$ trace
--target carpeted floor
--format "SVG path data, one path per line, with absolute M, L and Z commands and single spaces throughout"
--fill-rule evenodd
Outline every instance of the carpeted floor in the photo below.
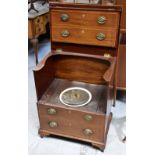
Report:
M 29 126 L 28 124 L 29 133 L 28 137 L 29 141 L 28 149 L 29 151 L 29 155 L 125 155 L 126 149 L 126 144 L 122 143 L 120 139 L 122 135 L 122 126 L 125 120 L 125 110 L 126 106 L 125 101 L 125 96 L 123 95 L 119 95 L 118 101 L 117 99 L 116 107 L 112 109 L 113 115 L 113 119 L 109 130 L 106 147 L 104 153 L 94 148 L 89 145 L 69 140 L 61 138 L 51 137 L 40 138 L 38 134 L 39 123 L 38 119 L 36 103 L 36 96 L 32 70 L 35 66 L 35 62 L 33 50 L 31 46 L 29 48 L 28 56 L 29 60 L 28 67 L 28 71 L 29 77 L 28 75 L 29 83 L 28 81 L 29 90 L 29 94 L 28 92 L 29 97 L 28 102 L 29 109 L 28 113 L 29 119 Z M 50 44 L 49 39 L 43 39 L 43 37 L 40 41 L 39 46 L 39 62 L 50 50 Z

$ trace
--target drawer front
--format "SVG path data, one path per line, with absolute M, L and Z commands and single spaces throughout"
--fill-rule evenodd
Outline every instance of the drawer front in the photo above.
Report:
M 49 16 L 48 14 L 43 14 L 45 15 L 39 16 L 34 20 L 35 33 L 37 37 L 38 36 L 42 34 L 46 33 L 46 24 L 48 23 L 49 19 L 48 20 Z
M 116 42 L 118 33 L 117 29 L 89 29 L 83 28 L 67 27 L 57 27 L 53 26 L 52 29 L 52 41 L 59 42 L 70 43 L 74 43 L 88 45 L 105 46 L 110 47 L 114 47 L 116 46 Z
M 66 25 L 79 26 L 94 27 L 105 27 L 118 28 L 119 22 L 119 14 L 115 12 L 91 11 L 86 11 L 68 10 L 53 10 L 51 14 L 52 27 L 54 25 Z
M 105 121 L 104 116 L 100 115 L 96 115 L 88 113 L 72 110 L 65 109 L 61 108 L 48 106 L 40 105 L 39 106 L 39 113 L 40 123 L 41 129 L 47 130 L 55 134 L 62 134 L 75 137 L 83 138 L 88 140 L 103 141 L 104 137 L 104 125 Z M 49 109 L 53 109 L 57 112 L 54 114 L 49 114 Z

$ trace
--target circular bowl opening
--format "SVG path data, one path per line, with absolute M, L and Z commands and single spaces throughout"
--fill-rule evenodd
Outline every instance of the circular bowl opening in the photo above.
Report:
M 70 87 L 72 88 L 68 88 L 61 92 L 59 98 L 62 104 L 63 103 L 65 105 L 72 107 L 79 107 L 84 106 L 90 102 L 92 98 L 92 94 L 87 89 L 79 87 Z

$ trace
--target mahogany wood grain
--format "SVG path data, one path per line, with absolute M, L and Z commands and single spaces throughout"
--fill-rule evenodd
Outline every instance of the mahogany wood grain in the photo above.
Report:
M 92 5 L 88 4 L 84 4 L 80 3 L 82 4 L 78 3 L 80 4 L 75 3 L 77 4 L 71 3 L 60 3 L 50 2 L 49 5 L 50 3 L 50 8 L 53 8 L 57 10 L 69 10 L 67 9 L 72 10 L 76 10 L 91 11 L 102 11 L 111 12 L 115 11 L 113 12 L 119 12 L 119 14 L 122 10 L 121 6 L 119 5 L 106 5 L 106 3 L 102 4 L 104 5 L 98 4 L 94 4 Z
M 43 105 L 43 103 L 47 105 L 51 105 L 52 102 L 55 106 L 67 107 L 60 102 L 58 94 L 60 95 L 61 92 L 66 89 L 72 87 L 81 87 L 87 89 L 89 89 L 92 95 L 92 99 L 87 106 L 80 107 L 76 107 L 76 110 L 78 110 L 102 113 L 105 112 L 106 114 L 106 100 L 104 101 L 101 99 L 104 98 L 106 99 L 106 88 L 104 85 L 100 85 L 85 83 L 84 82 L 72 81 L 61 79 L 59 79 L 55 78 L 52 82 L 50 86 L 49 86 L 47 90 L 39 101 L 40 104 L 40 101 Z M 68 109 L 71 109 L 69 106 Z M 100 104 L 101 106 L 97 105 Z
M 120 44 L 119 47 L 118 60 L 117 75 L 117 80 L 118 78 L 117 83 L 117 88 L 120 90 L 125 90 L 126 88 L 126 45 Z
M 118 33 L 117 29 L 107 29 L 109 28 L 97 29 L 81 28 L 77 27 L 63 26 L 52 26 L 52 41 L 58 42 L 69 43 L 81 44 L 88 45 L 105 46 L 111 47 L 115 47 L 116 45 L 116 40 Z M 103 40 L 98 40 L 96 37 L 98 33 L 103 33 L 105 35 L 105 39 Z M 67 37 L 63 37 L 62 38 L 61 33 L 65 30 L 69 31 L 70 35 Z
M 49 53 L 42 62 L 38 65 L 34 71 L 34 73 L 38 102 L 38 111 L 40 123 L 40 128 L 39 133 L 41 137 L 46 136 L 51 134 L 80 140 L 92 143 L 95 146 L 103 150 L 105 146 L 107 134 L 109 126 L 111 114 L 109 112 L 109 107 L 110 109 L 112 99 L 109 90 L 115 88 L 110 86 L 113 80 L 114 73 L 115 67 L 116 58 L 106 58 L 98 56 L 92 55 L 81 54 L 73 53 L 68 53 Z M 65 106 L 60 102 L 59 97 L 60 93 L 65 89 L 73 86 L 78 86 L 83 87 L 91 91 L 93 97 L 91 102 L 85 106 L 77 108 L 69 107 Z M 47 111 L 49 108 L 53 108 L 57 111 L 55 115 L 49 115 Z M 91 129 L 94 133 L 88 136 L 84 134 L 84 129 Z M 91 115 L 93 119 L 88 123 L 84 118 L 85 115 Z M 49 121 L 53 121 L 57 123 L 57 125 L 54 129 L 49 126 Z
M 116 5 L 121 5 L 122 7 L 122 11 L 121 24 L 121 31 L 127 30 L 126 29 L 126 0 L 116 0 Z
M 96 141 L 83 138 L 77 137 L 79 136 L 73 136 L 59 133 L 59 132 L 57 133 L 50 131 L 42 129 L 39 129 L 39 133 L 41 137 L 52 135 L 54 135 L 64 137 L 73 139 L 83 141 L 90 142 L 92 145 L 93 146 L 96 148 L 99 148 L 103 153 L 106 144 L 107 136 L 111 120 L 112 120 L 112 114 L 111 112 L 108 118 L 108 123 L 106 127 L 106 129 L 104 142 L 105 143 Z
M 115 12 L 111 12 L 97 11 L 88 11 L 70 10 L 53 10 L 51 14 L 52 24 L 54 26 L 59 26 L 57 25 L 66 26 L 84 27 L 91 28 L 103 28 L 103 27 L 118 28 L 119 26 L 119 13 Z M 100 16 L 104 16 L 106 19 L 105 23 L 103 24 L 99 24 L 97 21 Z M 61 20 L 61 16 L 64 14 L 67 14 L 69 17 L 69 19 L 65 22 Z
M 48 58 L 46 58 L 46 64 L 43 69 L 42 68 L 39 72 L 37 69 L 37 67 L 34 71 L 35 74 L 42 74 L 43 72 L 47 73 L 45 75 L 49 78 L 47 75 L 49 75 L 54 78 L 54 77 L 59 78 L 71 80 L 75 80 L 88 83 L 97 84 L 102 84 L 105 82 L 107 82 L 105 78 L 104 78 L 106 74 L 110 77 L 113 71 L 115 62 L 115 58 L 111 58 L 107 59 L 103 57 L 90 55 L 83 54 L 63 53 L 59 54 L 55 53 L 48 56 Z M 53 70 L 51 69 L 49 68 L 53 68 Z M 109 71 L 110 69 L 110 73 L 109 75 Z M 91 77 L 89 76 L 91 73 Z
M 60 49 L 63 51 L 82 53 L 104 56 L 105 54 L 109 54 L 111 56 L 117 57 L 118 53 L 119 35 L 118 36 L 120 29 L 120 20 L 122 8 L 119 6 L 108 2 L 104 3 L 100 1 L 101 4 L 95 4 L 91 5 L 83 4 L 78 4 L 54 3 L 50 3 L 50 15 L 51 23 L 50 27 L 52 31 L 51 32 L 51 41 L 52 47 L 51 45 L 52 50 L 51 51 L 55 50 Z M 110 37 L 108 43 L 103 40 L 104 41 L 99 41 L 95 39 L 96 29 L 98 30 L 98 28 L 102 31 L 109 28 L 110 30 Z M 61 33 L 59 27 L 66 28 L 70 27 L 68 28 L 74 29 L 74 31 L 72 30 L 75 36 L 71 36 L 67 38 L 61 38 L 60 33 Z M 97 24 L 96 20 L 97 16 L 101 13 L 106 15 L 108 20 L 107 20 L 105 24 L 101 25 L 95 25 Z M 68 12 L 70 16 L 70 20 L 66 22 L 62 22 L 59 17 L 62 12 L 66 13 Z M 86 35 L 87 33 L 87 36 L 81 35 L 83 31 L 82 32 L 83 28 Z M 83 20 L 82 16 L 84 16 L 88 17 Z M 116 87 L 116 83 L 117 79 L 115 79 L 115 85 Z M 89 33 L 85 31 L 89 29 Z M 116 91 L 115 93 L 114 92 L 116 98 Z M 76 20 L 79 19 L 82 18 L 81 20 Z M 115 28 L 115 32 L 113 31 Z M 116 18 L 113 17 L 115 16 Z M 86 39 L 83 38 L 88 38 Z
M 60 3 L 50 3 L 51 35 L 52 53 L 47 56 L 36 68 L 34 71 L 35 80 L 37 95 L 40 126 L 39 134 L 42 136 L 50 135 L 51 134 L 89 142 L 103 151 L 105 146 L 110 122 L 112 117 L 111 112 L 111 107 L 116 95 L 116 58 L 114 57 L 118 55 L 118 47 L 121 10 L 121 6 L 103 5 L 71 4 Z M 90 90 L 93 96 L 92 101 L 84 107 L 74 108 L 68 107 L 62 104 L 59 99 L 60 92 L 71 86 L 80 86 Z M 106 16 L 107 20 L 105 25 L 97 25 L 96 18 L 101 14 Z M 103 41 L 96 40 L 96 33 L 105 31 L 107 38 Z M 64 13 L 69 12 L 70 18 L 67 22 L 60 21 L 60 13 Z M 62 39 L 60 34 L 65 28 L 71 32 L 69 37 Z M 83 116 L 88 114 L 93 116 L 92 122 L 85 122 Z M 83 130 L 86 128 L 91 129 L 94 133 L 89 136 L 84 135 Z M 53 108 L 57 111 L 56 115 L 48 115 L 47 112 L 48 108 Z M 49 127 L 49 121 L 57 122 L 56 128 Z M 111 55 L 110 57 L 104 57 L 107 53 Z M 85 17 L 79 21 L 81 17 Z
M 65 52 L 75 53 L 73 52 L 87 54 L 95 55 L 99 55 L 101 57 L 105 56 L 103 55 L 105 54 L 109 54 L 113 57 L 114 57 L 118 56 L 116 55 L 117 53 L 115 48 L 106 47 L 102 47 L 102 48 L 99 46 L 88 45 L 84 45 L 78 44 L 78 46 L 72 43 L 65 43 L 57 42 L 53 42 L 52 50 L 53 48 L 52 52 L 54 52 L 58 49 L 60 49 Z
M 95 113 L 89 113 L 88 111 L 82 112 L 83 111 L 78 111 L 75 109 L 69 110 L 71 109 L 65 108 L 59 108 L 56 106 L 55 105 L 46 107 L 48 106 L 40 104 L 39 105 L 39 109 L 40 121 L 41 129 L 48 130 L 57 133 L 74 136 L 75 137 L 78 135 L 79 138 L 82 138 L 90 140 L 103 142 L 104 140 L 105 126 L 105 116 L 103 115 L 99 115 Z M 56 109 L 58 113 L 55 115 L 48 115 L 47 112 L 48 109 L 46 108 L 51 108 L 51 107 Z M 83 130 L 85 129 L 88 128 L 92 130 L 93 132 L 94 133 L 90 136 L 88 136 L 84 135 Z M 57 122 L 58 126 L 59 127 L 53 128 L 52 128 L 47 124 L 51 121 Z M 90 114 L 93 118 L 93 120 L 89 122 L 84 120 L 84 116 Z M 103 125 L 98 125 L 98 124 L 102 124 Z M 62 118 L 63 115 L 63 120 Z M 77 122 L 78 119 L 78 124 Z
M 122 7 L 121 25 L 120 28 L 120 40 L 119 47 L 118 60 L 117 77 L 118 81 L 117 79 L 117 89 L 120 90 L 126 90 L 126 0 L 116 0 L 116 5 L 121 5 Z

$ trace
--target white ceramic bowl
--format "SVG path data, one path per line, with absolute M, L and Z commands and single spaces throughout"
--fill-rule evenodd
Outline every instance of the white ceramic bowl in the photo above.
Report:
M 91 100 L 92 99 L 92 95 L 91 92 L 84 88 L 78 87 L 70 87 L 72 88 L 68 88 L 61 92 L 59 96 L 59 98 L 62 104 L 67 105 L 65 106 L 75 107 L 79 107 L 87 105 Z M 85 100 L 87 101 L 81 104 L 77 104 L 73 105 L 75 104 L 70 104 L 66 103 L 63 99 L 63 94 L 69 91 L 71 91 L 72 90 L 81 90 L 88 94 L 88 100 Z

